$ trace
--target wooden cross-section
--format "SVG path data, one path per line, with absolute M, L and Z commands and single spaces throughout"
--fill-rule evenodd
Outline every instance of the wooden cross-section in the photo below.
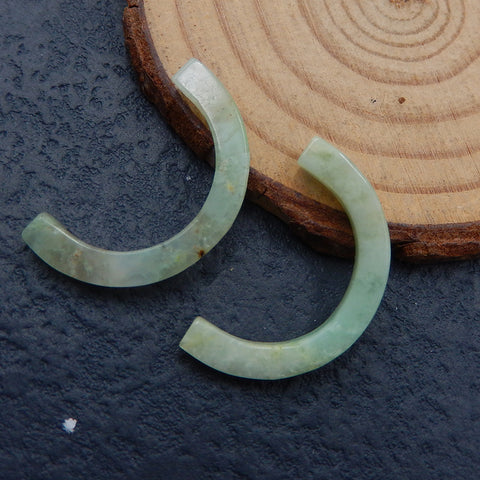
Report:
M 126 41 L 143 90 L 182 137 L 199 155 L 211 159 L 212 141 L 209 132 L 179 96 L 169 78 L 191 57 L 196 57 L 215 73 L 233 96 L 245 121 L 251 150 L 252 166 L 249 184 L 249 197 L 289 223 L 293 229 L 317 249 L 339 255 L 353 254 L 353 239 L 348 220 L 337 200 L 299 169 L 296 161 L 313 136 L 321 136 L 345 153 L 371 182 L 380 198 L 390 229 L 394 252 L 398 257 L 417 261 L 480 256 L 480 54 L 480 2 L 473 0 L 337 0 L 279 0 L 130 0 L 124 18 Z

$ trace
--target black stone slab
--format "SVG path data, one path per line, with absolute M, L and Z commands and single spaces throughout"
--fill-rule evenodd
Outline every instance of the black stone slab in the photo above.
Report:
M 126 249 L 144 247 L 168 238 L 195 216 L 207 194 L 213 171 L 190 153 L 140 93 L 123 43 L 122 20 L 123 1 L 4 0 L 0 6 L 0 451 L 0 479 L 359 479 L 477 479 L 480 466 L 480 261 L 425 266 L 393 264 L 385 298 L 369 329 L 345 355 L 318 371 L 285 381 L 257 382 L 226 377 L 197 363 L 181 351 L 177 344 L 197 313 L 235 334 L 258 340 L 279 340 L 306 332 L 318 325 L 335 308 L 349 280 L 352 263 L 316 254 L 291 234 L 283 223 L 248 202 L 231 231 L 214 250 L 189 270 L 165 282 L 144 288 L 113 290 L 85 285 L 54 272 L 22 244 L 21 229 L 40 211 L 51 212 L 81 238 L 105 248 Z M 73 435 L 62 431 L 62 422 L 71 416 L 79 421 Z

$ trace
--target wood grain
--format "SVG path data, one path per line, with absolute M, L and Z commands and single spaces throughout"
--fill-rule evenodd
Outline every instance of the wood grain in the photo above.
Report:
M 480 92 L 477 86 L 480 71 L 480 3 L 473 0 L 410 0 L 320 1 L 308 0 L 272 2 L 265 0 L 130 0 L 124 16 L 125 38 L 143 90 L 177 131 L 198 154 L 211 159 L 212 142 L 208 131 L 178 95 L 169 78 L 192 56 L 206 64 L 228 88 L 240 108 L 247 127 L 252 156 L 252 166 L 249 185 L 250 198 L 288 222 L 294 230 L 317 249 L 340 255 L 353 254 L 353 239 L 348 221 L 336 200 L 298 169 L 295 161 L 314 135 L 323 137 L 345 152 L 371 181 L 381 201 L 389 224 L 394 251 L 398 257 L 418 261 L 480 256 Z

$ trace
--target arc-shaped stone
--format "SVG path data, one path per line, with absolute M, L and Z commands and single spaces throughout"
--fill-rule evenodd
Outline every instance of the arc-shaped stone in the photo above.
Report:
M 284 342 L 260 342 L 250 341 L 228 334 L 201 317 L 196 318 L 180 343 L 181 348 L 202 362 L 220 371 L 236 376 L 257 379 L 281 379 L 308 372 L 328 363 L 347 350 L 361 335 L 375 314 L 383 295 L 388 278 L 390 262 L 390 241 L 388 227 L 379 201 L 371 185 L 354 165 L 338 150 L 320 138 L 314 138 L 299 159 L 299 164 L 332 191 L 342 204 L 350 219 L 355 237 L 356 253 L 355 262 L 351 280 L 345 294 L 337 308 L 323 324 L 308 334 Z
M 214 247 L 228 231 L 237 216 L 245 195 L 249 171 L 250 154 L 243 121 L 233 99 L 217 78 L 198 60 L 192 59 L 173 77 L 174 83 L 183 94 L 203 115 L 211 129 L 215 145 L 215 173 L 211 189 L 201 211 L 182 231 L 163 243 L 144 249 L 129 251 L 114 251 L 101 249 L 88 244 L 74 236 L 57 220 L 47 213 L 41 213 L 26 227 L 22 234 L 24 240 L 36 254 L 52 267 L 65 274 L 88 283 L 112 287 L 129 287 L 150 284 L 170 277 L 188 268 Z

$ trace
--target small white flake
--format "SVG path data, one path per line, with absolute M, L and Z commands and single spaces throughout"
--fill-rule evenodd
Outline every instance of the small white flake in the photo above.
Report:
M 77 420 L 72 418 L 67 418 L 69 419 L 65 419 L 63 423 L 63 429 L 68 433 L 73 433 L 77 423 Z

